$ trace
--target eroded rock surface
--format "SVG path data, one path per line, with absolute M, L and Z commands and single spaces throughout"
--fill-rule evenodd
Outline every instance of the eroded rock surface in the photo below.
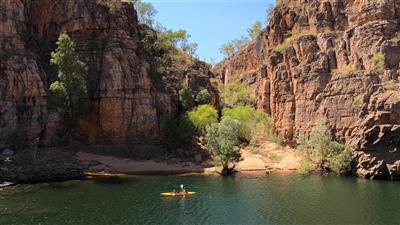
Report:
M 332 0 L 324 1 L 310 0 L 290 1 L 285 1 L 272 12 L 269 25 L 253 42 L 217 66 L 218 75 L 226 84 L 238 72 L 244 81 L 249 74 L 257 74 L 257 80 L 253 85 L 257 96 L 256 107 L 272 114 L 277 132 L 294 143 L 299 134 L 309 134 L 318 120 L 325 119 L 335 138 L 352 146 L 358 151 L 356 159 L 361 162 L 372 155 L 376 155 L 376 160 L 358 164 L 356 173 L 361 176 L 375 178 L 384 176 L 394 178 L 400 175 L 397 164 L 400 157 L 395 153 L 400 147 L 400 107 L 399 83 L 400 67 L 400 2 L 396 0 L 381 0 L 377 1 L 351 0 L 344 1 Z
M 50 52 L 56 48 L 55 43 L 60 32 L 67 32 L 75 42 L 80 59 L 85 62 L 85 75 L 89 83 L 89 92 L 90 112 L 81 121 L 75 138 L 84 144 L 103 145 L 163 144 L 163 137 L 161 125 L 163 116 L 178 107 L 177 90 L 185 81 L 198 89 L 202 87 L 209 89 L 215 99 L 216 92 L 209 79 L 210 71 L 204 66 L 189 66 L 186 75 L 187 79 L 179 79 L 171 85 L 169 80 L 161 80 L 159 74 L 150 73 L 150 64 L 146 61 L 148 52 L 143 51 L 140 28 L 134 8 L 126 2 L 118 0 L 109 1 L 115 5 L 111 8 L 97 0 L 43 0 L 37 1 L 15 0 L 0 0 L 0 144 L 12 133 L 19 131 L 26 137 L 28 143 L 36 137 L 41 137 L 45 145 L 53 145 L 61 142 L 57 131 L 61 125 L 57 113 L 47 111 L 47 91 L 50 83 L 56 79 L 56 69 L 50 65 Z M 171 86 L 175 88 L 165 88 Z

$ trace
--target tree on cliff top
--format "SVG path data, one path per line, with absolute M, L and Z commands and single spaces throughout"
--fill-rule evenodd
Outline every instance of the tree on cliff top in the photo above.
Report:
M 129 0 L 134 6 L 138 14 L 138 18 L 140 22 L 146 24 L 151 27 L 153 26 L 154 21 L 154 17 L 157 13 L 157 12 L 151 3 L 142 2 L 141 0 Z
M 228 57 L 232 55 L 239 50 L 249 43 L 249 38 L 243 35 L 239 38 L 237 38 L 233 40 L 229 41 L 223 45 L 222 46 L 220 49 L 220 52 L 226 56 Z
M 258 36 L 262 29 L 262 22 L 257 20 L 247 31 L 249 36 L 251 39 L 255 39 Z
M 80 61 L 75 51 L 75 45 L 74 43 L 67 33 L 61 33 L 56 44 L 58 46 L 56 50 L 51 53 L 51 64 L 57 66 L 58 70 L 58 80 L 50 85 L 49 94 L 49 108 L 58 108 L 62 110 L 63 118 L 63 133 L 66 134 L 69 139 L 69 143 L 71 145 L 72 133 L 79 119 L 85 112 L 87 108 L 84 100 L 87 96 L 87 80 L 82 76 L 81 72 L 84 66 L 84 62 Z
M 232 42 L 228 42 L 221 46 L 220 51 L 223 54 L 227 57 L 230 57 L 235 51 L 235 50 L 234 46 Z

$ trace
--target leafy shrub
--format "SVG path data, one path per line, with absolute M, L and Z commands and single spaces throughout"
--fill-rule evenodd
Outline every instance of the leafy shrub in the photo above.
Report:
M 356 109 L 360 108 L 362 104 L 362 100 L 360 96 L 357 96 L 353 98 L 352 105 L 353 108 Z
M 239 133 L 240 138 L 250 141 L 252 137 L 252 130 L 257 123 L 257 119 L 254 116 L 256 111 L 252 108 L 247 106 L 237 106 L 229 109 L 224 109 L 222 116 L 222 119 L 226 118 L 230 118 L 238 120 L 240 122 Z
M 316 35 L 316 32 L 312 30 L 308 29 L 304 29 L 296 28 L 297 29 L 293 29 L 285 34 L 288 36 L 281 44 L 277 46 L 275 50 L 278 52 L 283 53 L 291 46 L 295 43 L 295 41 L 304 36 L 311 35 Z
M 374 54 L 372 58 L 373 65 L 373 69 L 375 72 L 382 73 L 384 71 L 385 67 L 385 55 L 379 52 L 379 53 Z
M 283 54 L 290 46 L 288 43 L 285 42 L 280 44 L 276 47 L 275 51 L 276 50 L 278 52 Z
M 317 162 L 317 163 L 321 168 L 338 174 L 342 174 L 347 172 L 350 168 L 351 156 L 351 148 L 332 140 L 331 132 L 324 124 L 326 123 L 323 121 L 319 121 L 316 126 L 311 133 L 309 138 L 302 136 L 298 139 L 299 145 L 297 148 L 299 150 L 312 160 Z
M 310 158 L 307 157 L 303 158 L 300 162 L 299 168 L 299 172 L 302 174 L 310 174 L 312 172 L 313 168 L 313 164 Z
M 165 139 L 165 143 L 166 147 L 169 152 L 173 152 L 177 149 L 181 147 L 188 142 L 194 133 L 194 129 L 192 124 L 186 115 L 176 117 L 174 114 L 168 114 L 164 116 L 163 123 L 163 131 Z
M 238 83 L 238 84 L 233 83 L 233 84 L 224 85 L 220 86 L 220 94 L 221 102 L 223 107 L 232 107 L 238 105 L 246 105 L 253 106 L 255 103 L 255 92 L 249 86 L 242 83 Z
M 220 51 L 223 54 L 227 57 L 231 56 L 236 52 L 242 48 L 250 42 L 248 41 L 250 41 L 248 37 L 242 35 L 240 38 L 237 38 L 228 42 L 221 46 Z
M 352 150 L 349 146 L 344 146 L 336 142 L 336 147 L 333 147 L 331 152 L 327 155 L 326 162 L 326 166 L 336 174 L 344 174 L 351 170 L 351 167 L 350 167 L 352 159 Z
M 188 86 L 184 86 L 180 89 L 179 94 L 179 98 L 182 107 L 185 111 L 190 110 L 194 107 L 194 102 L 192 93 L 189 87 Z
M 138 20 L 142 23 L 149 25 L 147 26 L 152 26 L 154 22 L 154 17 L 157 13 L 157 12 L 153 6 L 152 3 L 143 2 L 140 0 L 129 0 L 128 2 L 132 3 L 134 6 L 138 14 Z
M 236 106 L 232 108 L 228 108 L 223 110 L 222 119 L 227 118 L 232 118 L 237 120 L 241 123 L 239 130 L 239 136 L 242 140 L 249 141 L 249 142 L 253 139 L 257 137 L 262 137 L 275 142 L 282 144 L 282 140 L 275 135 L 273 129 L 273 124 L 272 119 L 269 115 L 264 112 L 256 110 L 248 106 Z
M 248 32 L 248 36 L 253 40 L 254 39 L 259 35 L 262 30 L 262 22 L 257 20 L 247 31 Z
M 196 99 L 195 99 L 198 104 L 209 104 L 211 99 L 211 96 L 208 90 L 207 89 L 203 89 L 197 94 Z
M 163 120 L 163 131 L 165 139 L 165 143 L 167 150 L 171 151 L 172 150 L 179 148 L 181 145 L 180 139 L 179 139 L 177 134 L 179 131 L 179 127 L 178 127 L 176 119 L 173 114 L 169 114 L 165 116 Z
M 235 164 L 241 160 L 242 160 L 240 150 L 238 146 L 240 143 L 239 138 L 239 134 L 240 122 L 234 119 L 230 118 L 225 118 L 219 123 L 215 123 L 208 127 L 206 131 L 206 135 L 207 147 L 211 152 L 215 156 L 216 156 L 219 162 L 223 167 L 222 175 L 227 175 L 231 174 Z
M 188 113 L 188 118 L 189 120 L 199 132 L 204 133 L 206 132 L 206 128 L 209 126 L 214 123 L 218 123 L 218 112 L 210 105 L 200 105 L 193 110 Z
M 335 69 L 331 70 L 331 75 L 333 76 L 337 76 L 341 74 L 347 74 L 359 71 L 356 69 L 351 65 L 348 65 L 340 69 Z

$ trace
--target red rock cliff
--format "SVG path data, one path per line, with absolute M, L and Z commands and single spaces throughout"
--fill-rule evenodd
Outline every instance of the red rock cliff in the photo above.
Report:
M 218 65 L 218 74 L 226 83 L 236 71 L 247 76 L 254 74 L 254 85 L 257 97 L 257 107 L 271 113 L 277 132 L 294 142 L 299 134 L 308 134 L 318 120 L 325 118 L 336 139 L 350 144 L 357 150 L 367 153 L 371 155 L 358 154 L 360 164 L 356 166 L 358 175 L 370 177 L 379 176 L 384 169 L 388 174 L 398 173 L 400 164 L 398 149 L 400 150 L 400 93 L 398 78 L 400 74 L 400 0 L 390 0 L 369 1 L 365 0 L 329 0 L 325 1 L 309 0 L 283 1 L 271 14 L 269 25 L 252 43 Z
M 79 133 L 76 138 L 87 144 L 157 144 L 162 143 L 161 121 L 164 114 L 177 108 L 176 94 L 165 88 L 168 84 L 155 75 L 150 73 L 149 65 L 145 59 L 144 52 L 140 49 L 141 40 L 136 13 L 132 5 L 116 0 L 110 1 L 116 5 L 111 9 L 95 0 L 0 0 L 1 17 L 0 24 L 0 48 L 1 52 L 0 71 L 0 140 L 20 126 L 30 139 L 41 135 L 47 144 L 52 144 L 56 139 L 56 130 L 60 126 L 57 114 L 47 112 L 46 93 L 50 82 L 54 81 L 56 76 L 55 69 L 49 65 L 49 54 L 55 47 L 55 42 L 60 32 L 66 31 L 74 40 L 80 59 L 86 63 L 85 74 L 89 82 L 89 87 L 91 107 L 90 112 L 80 123 Z M 207 77 L 203 77 L 204 87 L 212 88 Z M 183 78 L 175 86 L 182 84 Z M 193 77 L 196 71 L 190 71 Z M 201 74 L 207 73 L 200 70 Z

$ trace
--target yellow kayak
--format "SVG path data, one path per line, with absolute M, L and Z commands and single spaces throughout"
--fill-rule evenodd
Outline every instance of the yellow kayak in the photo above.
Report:
M 171 196 L 169 197 L 178 196 L 184 196 L 193 195 L 197 193 L 195 192 L 175 192 L 177 193 L 171 192 L 163 192 L 165 193 L 160 193 L 161 196 Z

